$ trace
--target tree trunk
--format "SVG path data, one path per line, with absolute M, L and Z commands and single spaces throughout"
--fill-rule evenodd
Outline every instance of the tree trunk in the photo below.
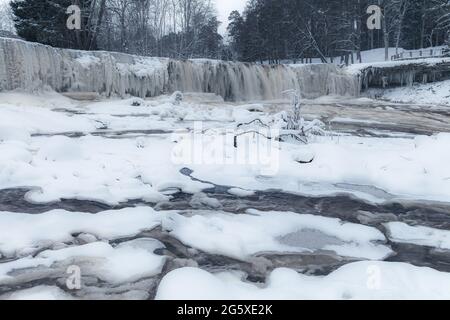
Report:
M 96 45 L 96 41 L 98 32 L 101 24 L 102 24 L 103 20 L 103 17 L 105 12 L 106 0 L 101 0 L 100 6 L 99 13 L 94 30 L 90 38 L 88 50 L 92 50 L 94 45 Z
M 382 24 L 383 26 L 384 46 L 385 50 L 385 61 L 388 61 L 389 59 L 389 36 L 387 24 L 386 17 L 386 12 L 384 12 L 383 19 L 382 18 L 383 22 Z

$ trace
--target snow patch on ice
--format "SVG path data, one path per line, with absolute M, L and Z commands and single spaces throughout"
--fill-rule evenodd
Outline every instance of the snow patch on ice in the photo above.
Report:
M 306 276 L 289 269 L 275 269 L 264 284 L 252 284 L 243 280 L 243 274 L 227 272 L 227 273 L 212 274 L 200 269 L 186 268 L 175 270 L 165 276 L 159 286 L 156 298 L 160 300 L 309 300 L 317 299 L 324 300 L 383 300 L 450 299 L 450 275 L 427 268 L 421 268 L 401 263 L 371 262 L 359 262 L 346 265 L 325 277 Z
M 141 239 L 122 243 L 115 247 L 103 242 L 97 242 L 80 246 L 63 248 L 59 250 L 47 250 L 40 253 L 34 257 L 30 256 L 9 262 L 0 264 L 0 284 L 14 283 L 15 278 L 9 274 L 13 271 L 17 272 L 39 267 L 51 268 L 55 263 L 62 263 L 68 265 L 79 265 L 82 270 L 82 275 L 86 276 L 90 275 L 112 284 L 129 283 L 141 279 L 154 276 L 160 273 L 165 261 L 165 257 L 154 254 L 155 250 L 164 247 L 158 241 L 150 239 Z
M 35 300 L 41 301 L 42 300 L 73 300 L 74 298 L 70 295 L 59 288 L 55 286 L 51 286 L 41 285 L 43 286 L 38 286 L 27 289 L 21 290 L 16 291 L 10 294 L 7 294 L 3 296 L 0 296 L 0 300 L 26 300 L 30 301 Z
M 411 226 L 405 223 L 399 222 L 392 222 L 385 225 L 387 229 L 389 239 L 394 242 L 401 243 L 406 243 L 421 246 L 433 247 L 439 249 L 450 250 L 450 231 L 421 226 Z
M 388 247 L 378 243 L 386 240 L 382 233 L 373 228 L 355 224 L 345 223 L 338 219 L 329 218 L 285 212 L 263 212 L 252 210 L 247 215 L 239 215 L 223 213 L 197 214 L 187 217 L 175 213 L 166 215 L 162 225 L 165 230 L 185 244 L 212 254 L 218 254 L 242 260 L 246 260 L 255 255 L 262 253 L 275 252 L 280 254 L 285 253 L 309 253 L 319 251 L 331 251 L 343 256 L 364 259 L 384 259 L 393 252 Z M 324 242 L 316 247 L 311 246 L 301 238 L 302 231 L 309 232 L 315 229 L 319 241 L 322 233 L 327 239 L 336 238 L 340 241 L 337 245 L 336 241 Z M 298 242 L 283 243 L 281 238 L 292 233 L 299 233 Z
M 69 212 L 62 210 L 56 210 L 36 215 L 6 212 L 0 212 L 0 252 L 3 256 L 10 257 L 25 256 L 36 252 L 43 248 L 50 247 L 55 243 L 69 242 L 73 242 L 78 233 L 87 233 L 93 235 L 98 239 L 105 240 L 112 240 L 127 237 L 132 237 L 145 230 L 151 230 L 160 224 L 160 214 L 148 207 L 138 207 L 136 208 L 130 208 L 114 211 L 108 211 L 92 214 L 77 212 Z

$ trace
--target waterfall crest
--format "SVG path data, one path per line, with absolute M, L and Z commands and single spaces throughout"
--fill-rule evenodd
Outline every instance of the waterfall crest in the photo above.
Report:
M 59 92 L 78 92 L 85 91 L 96 92 L 109 96 L 116 95 L 124 97 L 128 94 L 141 97 L 151 97 L 176 91 L 214 93 L 221 95 L 224 99 L 234 101 L 269 100 L 282 98 L 282 92 L 288 90 L 300 90 L 305 98 L 314 98 L 325 95 L 342 95 L 357 96 L 360 91 L 360 83 L 356 77 L 347 73 L 334 65 L 323 64 L 303 65 L 279 65 L 273 66 L 209 60 L 190 60 L 184 61 L 161 58 L 143 57 L 125 54 L 99 51 L 89 52 L 56 48 L 9 38 L 0 38 L 0 91 L 19 89 L 29 91 L 47 87 Z

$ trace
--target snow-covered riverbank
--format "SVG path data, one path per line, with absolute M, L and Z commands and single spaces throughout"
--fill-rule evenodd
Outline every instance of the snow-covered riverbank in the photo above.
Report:
M 421 136 L 405 127 L 401 136 L 389 122 L 411 121 L 415 111 L 448 117 L 431 108 L 389 105 L 367 99 L 348 100 L 324 98 L 305 102 L 304 111 L 306 118 L 332 119 L 325 136 L 312 137 L 308 145 L 284 142 L 276 144 L 266 162 L 240 162 L 228 157 L 255 145 L 258 141 L 251 133 L 234 148 L 234 140 L 224 138 L 236 132 L 238 124 L 258 120 L 276 126 L 289 106 L 283 102 L 229 103 L 214 95 L 187 94 L 180 104 L 169 96 L 150 99 L 107 99 L 94 102 L 77 102 L 53 93 L 26 94 L 10 92 L 0 94 L 0 261 L 0 294 L 1 298 L 177 298 L 280 298 L 299 299 L 329 298 L 338 299 L 380 298 L 448 298 L 448 291 L 441 289 L 450 279 L 444 265 L 434 261 L 424 261 L 419 254 L 412 261 L 407 260 L 409 250 L 431 250 L 428 256 L 449 256 L 444 229 L 449 225 L 444 214 L 450 206 L 449 134 L 431 124 L 422 124 L 432 136 Z M 67 268 L 73 265 L 81 267 L 82 290 L 69 291 L 66 286 Z M 275 198 L 267 200 L 270 194 L 287 197 L 282 203 L 290 208 L 279 209 Z M 374 107 L 388 119 L 367 120 Z M 77 201 L 66 210 L 52 210 L 69 201 Z M 200 158 L 189 157 L 190 147 L 199 152 Z M 12 197 L 24 190 L 26 202 Z M 201 141 L 199 145 L 191 145 L 194 133 Z M 84 211 L 82 204 L 95 206 L 96 210 Z M 420 218 L 423 211 L 429 212 L 433 219 Z M 376 134 L 384 120 L 384 134 Z

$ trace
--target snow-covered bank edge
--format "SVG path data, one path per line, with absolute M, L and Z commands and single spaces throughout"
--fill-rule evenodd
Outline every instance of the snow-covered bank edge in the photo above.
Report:
M 411 87 L 416 84 L 424 84 L 450 80 L 450 58 L 425 58 L 423 59 L 417 59 L 401 61 L 378 62 L 374 63 L 357 64 L 344 68 L 348 73 L 356 76 L 359 80 L 361 92 L 373 88 L 379 88 L 383 89 L 397 87 Z
M 200 269 L 186 268 L 176 270 L 166 276 L 160 284 L 156 298 L 160 300 L 199 300 L 203 299 L 214 300 L 269 300 L 276 299 L 299 300 L 312 300 L 317 299 L 336 300 L 391 299 L 395 300 L 408 299 L 412 300 L 423 299 L 450 299 L 450 275 L 427 268 L 420 268 L 401 263 L 373 262 L 359 262 L 346 265 L 326 277 L 318 277 L 303 275 L 288 269 L 275 269 L 264 284 L 257 284 L 244 281 L 242 274 L 235 272 L 212 274 Z
M 446 80 L 438 82 L 423 84 L 415 84 L 409 87 L 405 87 L 382 89 L 371 89 L 366 92 L 367 95 L 372 98 L 390 101 L 397 103 L 419 104 L 426 105 L 439 105 L 450 106 L 450 80 Z

